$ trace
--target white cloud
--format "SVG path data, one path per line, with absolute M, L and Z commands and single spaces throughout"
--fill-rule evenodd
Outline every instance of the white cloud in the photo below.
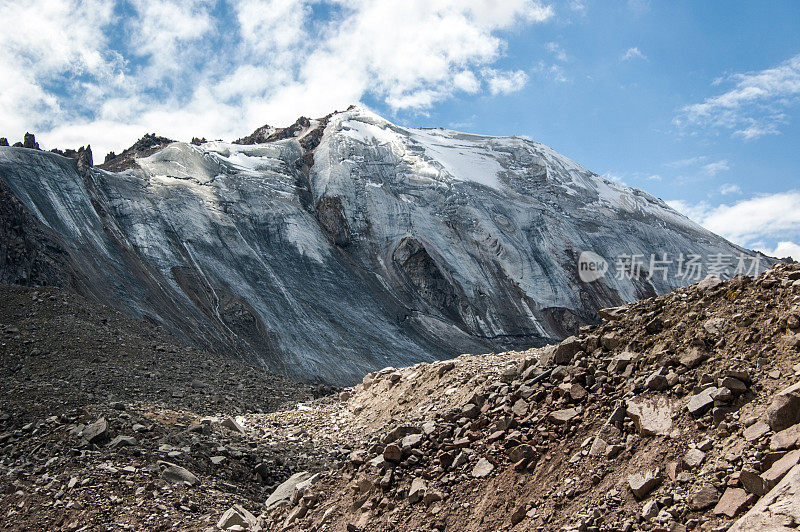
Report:
M 236 4 L 237 18 L 241 35 L 245 44 L 252 50 L 268 57 L 298 44 L 304 39 L 304 27 L 311 12 L 310 6 L 295 0 L 242 0 Z
M 480 83 L 473 72 L 468 70 L 466 70 L 456 74 L 453 78 L 453 83 L 456 89 L 469 93 L 477 93 L 480 89 Z
M 182 44 L 198 39 L 212 29 L 211 21 L 207 5 L 203 0 L 183 1 L 179 2 L 175 1 L 162 0 L 155 2 L 144 0 L 134 0 L 133 4 L 139 16 L 133 26 L 132 43 L 136 54 L 150 56 L 152 60 L 169 64 L 179 50 Z
M 622 61 L 628 61 L 638 59 L 646 60 L 647 58 L 639 49 L 638 47 L 631 47 L 626 50 L 622 55 L 620 59 Z
M 565 51 L 558 43 L 553 42 L 549 42 L 545 44 L 545 48 L 554 55 L 557 60 L 561 62 L 565 62 L 569 59 Z
M 769 256 L 780 258 L 790 257 L 796 261 L 800 261 L 800 245 L 790 241 L 779 241 L 775 247 L 769 248 L 760 247 L 755 249 Z
M 647 177 L 647 180 L 652 181 L 654 181 L 658 182 L 662 181 L 662 177 L 658 174 L 654 174 Z
M 720 194 L 724 195 L 735 194 L 741 194 L 741 189 L 738 185 L 730 183 L 724 183 L 720 188 Z
M 680 200 L 666 202 L 673 208 L 699 223 L 709 230 L 745 247 L 757 246 L 764 241 L 791 238 L 800 238 L 800 192 L 796 191 L 764 195 L 740 201 L 731 205 L 724 204 L 713 207 L 706 202 L 691 204 Z
M 623 175 L 613 172 L 609 171 L 604 174 L 603 175 L 604 178 L 614 182 L 619 183 L 624 185 L 625 184 Z
M 528 81 L 528 76 L 525 72 L 520 70 L 514 71 L 499 71 L 492 69 L 486 69 L 483 73 L 488 84 L 490 92 L 494 95 L 503 94 L 507 94 L 521 90 Z
M 785 110 L 796 103 L 800 97 L 800 54 L 775 67 L 759 71 L 733 75 L 727 78 L 735 82 L 735 86 L 728 91 L 699 103 L 685 106 L 675 120 L 676 125 L 730 130 L 734 136 L 749 140 L 780 133 L 780 126 L 787 121 Z
M 701 169 L 703 173 L 711 176 L 715 176 L 721 172 L 728 171 L 730 168 L 727 160 L 722 160 L 703 165 Z
M 113 1 L 0 0 L 0 102 L 2 135 L 19 139 L 26 130 L 34 131 L 46 147 L 70 147 L 91 142 L 98 153 L 124 148 L 143 133 L 152 131 L 181 140 L 196 136 L 230 139 L 265 123 L 288 124 L 301 114 L 320 116 L 368 97 L 384 102 L 395 110 L 423 110 L 459 92 L 499 95 L 522 89 L 528 77 L 522 70 L 499 70 L 495 64 L 508 50 L 504 31 L 551 20 L 554 9 L 536 0 L 511 0 L 498 4 L 484 0 L 415 0 L 388 2 L 381 0 L 242 0 L 231 10 L 216 9 L 213 0 L 131 0 L 132 13 Z M 312 17 L 312 8 L 321 7 L 327 18 Z
M 666 166 L 676 168 L 682 168 L 691 166 L 695 166 L 707 160 L 707 156 L 696 156 L 694 157 L 688 158 L 674 161 L 666 164 Z
M 540 61 L 534 68 L 533 70 L 546 79 L 560 83 L 564 83 L 568 81 L 568 79 L 565 73 L 563 66 L 559 64 L 549 64 L 544 61 Z
M 70 110 L 95 104 L 95 93 L 82 87 L 84 77 L 91 77 L 112 88 L 122 63 L 119 56 L 106 50 L 107 38 L 100 29 L 113 20 L 113 6 L 100 1 L 62 2 L 47 0 L 34 0 L 26 2 L 0 1 L 0 80 L 0 123 L 9 137 L 20 138 L 25 131 L 49 126 L 64 119 Z M 81 91 L 81 101 L 62 101 L 47 87 L 57 83 L 63 85 L 64 89 Z
M 711 205 L 704 201 L 694 204 L 688 202 L 684 200 L 670 200 L 666 202 L 670 207 L 689 218 L 701 224 L 711 209 Z

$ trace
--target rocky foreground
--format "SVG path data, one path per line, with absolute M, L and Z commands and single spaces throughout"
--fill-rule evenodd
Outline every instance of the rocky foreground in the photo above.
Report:
M 97 308 L 74 314 L 72 297 L 58 291 L 4 288 L 1 336 L 3 393 L 0 405 L 0 512 L 4 529 L 134 529 L 312 531 L 470 530 L 795 530 L 800 519 L 800 264 L 779 264 L 755 280 L 742 276 L 722 283 L 714 278 L 660 297 L 601 312 L 604 322 L 549 348 L 460 358 L 368 374 L 358 386 L 314 400 L 323 390 L 299 386 L 170 342 L 158 329 Z
M 327 464 L 324 448 L 313 446 L 305 437 L 291 435 L 291 425 L 269 422 L 266 413 L 331 393 L 331 388 L 300 385 L 228 359 L 185 346 L 151 323 L 136 320 L 56 288 L 28 288 L 0 284 L 0 494 L 0 530 L 149 530 L 172 529 L 194 530 L 215 524 L 222 512 L 235 503 L 255 509 L 272 489 L 301 468 L 319 469 Z M 244 422 L 243 413 L 257 414 L 265 425 L 257 431 Z
M 790 530 L 800 525 L 800 304 L 800 264 L 781 264 L 755 280 L 743 276 L 724 283 L 714 279 L 655 298 L 603 312 L 604 325 L 582 329 L 581 334 L 551 348 L 486 356 L 463 356 L 453 361 L 387 370 L 366 376 L 362 384 L 340 394 L 340 407 L 363 436 L 341 441 L 351 452 L 338 469 L 296 475 L 271 498 L 259 519 L 238 524 L 268 530 L 582 530 Z

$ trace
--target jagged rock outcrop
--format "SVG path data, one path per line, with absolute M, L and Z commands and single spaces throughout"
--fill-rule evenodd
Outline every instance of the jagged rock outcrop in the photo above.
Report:
M 36 142 L 34 135 L 26 132 L 24 136 L 23 145 L 24 148 L 34 149 L 39 150 L 40 148 L 38 142 Z
M 94 167 L 93 161 L 93 157 L 90 144 L 85 147 L 80 147 L 77 152 L 75 157 L 76 161 L 77 168 L 80 175 L 87 175 L 90 168 Z
M 0 178 L 29 215 L 51 230 L 80 278 L 93 280 L 81 293 L 134 315 L 154 320 L 188 342 L 251 361 L 288 376 L 348 384 L 368 370 L 473 352 L 542 345 L 576 333 L 580 325 L 597 320 L 596 310 L 665 292 L 688 282 L 671 272 L 664 277 L 645 263 L 629 276 L 613 273 L 618 255 L 662 253 L 756 257 L 696 225 L 647 193 L 607 181 L 539 143 L 516 137 L 485 137 L 438 129 L 399 128 L 364 108 L 355 107 L 317 120 L 302 118 L 288 128 L 264 128 L 236 144 L 214 141 L 197 146 L 150 135 L 99 167 L 91 167 L 88 146 L 77 164 L 51 153 L 0 148 Z M 578 264 L 583 251 L 592 251 L 609 265 L 607 274 L 592 282 L 582 282 Z
M 176 141 L 165 137 L 158 136 L 154 133 L 146 134 L 130 147 L 124 150 L 120 154 L 109 157 L 113 152 L 109 153 L 106 157 L 101 167 L 106 170 L 114 172 L 120 172 L 136 165 L 136 159 L 146 157 Z
M 9 144 L 7 138 L 3 137 L 0 137 L 0 147 L 5 146 L 9 146 Z
M 251 145 L 277 141 L 297 137 L 306 132 L 315 125 L 312 120 L 306 117 L 300 117 L 295 123 L 285 128 L 277 128 L 265 125 L 255 130 L 252 134 L 234 141 L 234 144 Z

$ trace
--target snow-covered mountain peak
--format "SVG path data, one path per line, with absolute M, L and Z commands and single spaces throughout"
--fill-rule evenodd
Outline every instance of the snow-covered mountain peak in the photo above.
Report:
M 474 352 L 538 345 L 572 334 L 601 308 L 665 292 L 697 279 L 680 277 L 673 266 L 668 275 L 653 275 L 644 261 L 635 275 L 619 275 L 613 269 L 620 256 L 755 256 L 694 224 L 649 194 L 603 178 L 544 145 L 525 138 L 476 135 L 446 129 L 399 127 L 361 105 L 317 119 L 301 118 L 286 128 L 265 126 L 234 142 L 174 142 L 154 135 L 142 140 L 140 149 L 128 151 L 123 165 L 92 168 L 56 154 L 21 148 L 0 147 L 0 205 L 17 206 L 0 211 L 0 227 L 23 228 L 22 242 L 13 249 L 31 250 L 0 267 L 0 281 L 38 283 L 62 280 L 84 295 L 161 324 L 189 342 L 254 361 L 280 374 L 347 384 L 370 370 Z M 607 274 L 589 283 L 580 279 L 577 261 L 586 250 L 610 266 Z

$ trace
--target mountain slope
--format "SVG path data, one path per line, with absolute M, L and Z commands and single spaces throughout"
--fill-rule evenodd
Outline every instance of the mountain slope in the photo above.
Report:
M 618 254 L 752 255 L 698 226 L 647 194 L 603 179 L 542 145 L 522 138 L 467 135 L 446 130 L 401 128 L 360 107 L 316 120 L 303 119 L 283 130 L 270 128 L 234 143 L 208 142 L 198 146 L 177 142 L 120 166 L 109 160 L 104 167 L 128 169 L 115 173 L 42 151 L 0 147 L 0 191 L 18 210 L 3 215 L 1 278 L 8 282 L 63 284 L 105 304 L 164 325 L 170 332 L 197 345 L 248 360 L 289 377 L 347 383 L 376 368 L 506 348 L 536 346 L 573 333 L 579 324 L 594 321 L 596 309 L 666 292 L 687 282 L 672 275 L 630 278 L 608 275 L 590 284 L 579 281 L 577 263 L 581 251 L 592 251 L 613 264 Z

